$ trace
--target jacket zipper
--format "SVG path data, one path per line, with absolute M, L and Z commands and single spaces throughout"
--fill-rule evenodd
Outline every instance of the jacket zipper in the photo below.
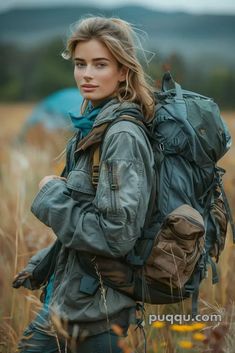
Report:
M 109 180 L 111 192 L 111 206 L 115 213 L 117 212 L 117 208 L 116 197 L 117 184 L 114 177 L 113 173 L 113 169 L 114 169 L 112 164 L 109 164 L 108 170 Z

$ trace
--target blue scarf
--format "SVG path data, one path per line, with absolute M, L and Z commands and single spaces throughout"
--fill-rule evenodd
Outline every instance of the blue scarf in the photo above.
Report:
M 87 107 L 85 111 L 82 116 L 77 116 L 72 113 L 70 113 L 70 117 L 75 128 L 77 128 L 81 130 L 82 138 L 86 136 L 91 130 L 93 126 L 96 117 L 99 113 L 102 108 L 109 100 L 110 99 L 105 99 L 99 106 L 95 107 L 92 106 L 91 102 L 89 102 Z

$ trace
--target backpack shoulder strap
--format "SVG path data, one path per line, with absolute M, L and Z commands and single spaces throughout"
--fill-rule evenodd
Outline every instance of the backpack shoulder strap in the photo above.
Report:
M 100 143 L 97 143 L 95 147 L 92 158 L 92 183 L 96 190 L 98 184 L 99 178 L 100 160 Z
M 141 127 L 149 137 L 150 133 L 147 128 L 142 121 L 134 117 L 126 115 L 122 115 L 110 123 L 111 124 L 106 125 L 102 132 L 102 139 L 97 143 L 95 145 L 92 158 L 92 183 L 95 188 L 97 188 L 99 178 L 100 160 L 100 149 L 101 143 L 104 139 L 104 137 L 109 129 L 115 124 L 121 121 L 130 121 Z

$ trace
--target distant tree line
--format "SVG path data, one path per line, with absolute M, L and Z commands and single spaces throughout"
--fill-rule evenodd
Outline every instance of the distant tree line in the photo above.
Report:
M 21 101 L 37 101 L 56 90 L 68 87 L 75 86 L 73 75 L 73 62 L 64 60 L 61 56 L 63 49 L 63 43 L 58 39 L 38 47 L 28 50 L 8 44 L 0 43 L 0 102 Z M 177 53 L 173 53 L 167 57 L 155 57 L 146 68 L 148 75 L 152 78 L 152 82 L 159 87 L 161 78 L 165 70 L 169 70 L 173 73 L 175 80 L 179 82 L 185 89 L 196 91 L 213 98 L 224 109 L 231 109 L 235 108 L 235 71 L 223 64 L 216 66 L 207 63 L 207 69 L 205 70 L 205 63 L 197 64 L 193 65 L 184 59 L 183 55 Z

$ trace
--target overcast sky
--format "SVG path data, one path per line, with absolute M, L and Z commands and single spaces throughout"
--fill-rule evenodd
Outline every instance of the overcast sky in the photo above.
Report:
M 164 10 L 182 10 L 187 12 L 200 13 L 210 13 L 231 14 L 235 14 L 235 0 L 224 0 L 220 1 L 212 0 L 38 0 L 0 0 L 0 11 L 12 8 L 20 7 L 25 6 L 44 6 L 70 4 L 80 4 L 84 3 L 87 5 L 92 4 L 96 6 L 105 7 L 109 7 L 121 5 L 134 4 L 144 5 L 147 7 Z

